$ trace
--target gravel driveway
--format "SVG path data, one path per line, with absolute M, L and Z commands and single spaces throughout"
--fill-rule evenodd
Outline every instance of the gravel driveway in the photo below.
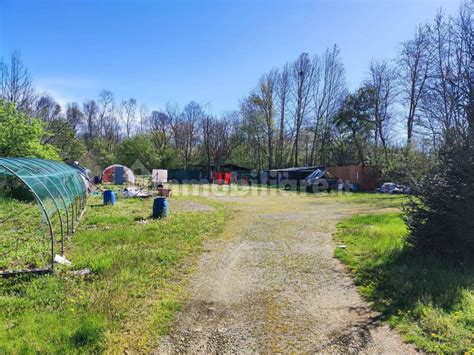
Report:
M 228 223 L 222 238 L 207 245 L 207 250 L 201 259 L 189 287 L 189 300 L 177 316 L 172 327 L 171 335 L 164 337 L 156 353 L 285 353 L 289 352 L 306 353 L 332 353 L 336 352 L 373 353 L 404 353 L 415 352 L 412 348 L 402 342 L 400 336 L 388 327 L 379 323 L 378 314 L 370 310 L 367 303 L 359 296 L 351 279 L 341 263 L 333 257 L 334 245 L 332 238 L 336 221 L 362 210 L 355 205 L 335 200 L 287 194 L 282 196 L 258 196 L 232 199 L 232 197 L 217 198 L 232 204 L 235 212 Z M 365 206 L 363 211 L 370 211 L 370 207 Z

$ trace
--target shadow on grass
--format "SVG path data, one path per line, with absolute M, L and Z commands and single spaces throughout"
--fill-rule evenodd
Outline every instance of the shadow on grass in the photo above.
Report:
M 157 219 L 159 218 L 153 218 L 152 214 L 147 214 L 149 215 L 143 215 L 135 216 L 133 219 L 133 221 L 137 222 L 144 221 L 152 221 Z
M 355 216 L 340 223 L 337 236 L 338 242 L 346 244 L 348 248 L 336 250 L 336 256 L 347 265 L 353 273 L 360 292 L 372 303 L 374 308 L 381 313 L 380 320 L 385 320 L 402 331 L 408 341 L 413 342 L 422 350 L 430 352 L 447 352 L 462 353 L 474 349 L 474 335 L 472 331 L 474 324 L 474 262 L 463 266 L 427 253 L 416 253 L 406 245 L 407 230 L 398 213 Z
M 354 203 L 360 205 L 366 205 L 370 206 L 374 208 L 401 208 L 407 199 L 407 195 L 397 195 L 377 194 L 357 193 L 353 193 L 348 199 L 348 203 Z
M 101 208 L 105 207 L 104 204 L 91 204 L 87 206 L 94 209 L 97 208 Z
M 474 288 L 474 264 L 462 267 L 433 256 L 423 256 L 407 248 L 398 251 L 392 251 L 383 263 L 368 263 L 356 271 L 356 281 L 358 285 L 369 287 L 370 291 L 367 295 L 378 311 L 382 312 L 384 319 L 398 314 L 399 310 L 412 311 L 421 303 L 428 303 L 434 307 L 447 312 L 452 312 L 458 308 L 464 290 Z

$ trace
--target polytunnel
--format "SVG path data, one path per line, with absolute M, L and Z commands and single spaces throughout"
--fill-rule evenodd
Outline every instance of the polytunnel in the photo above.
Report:
M 57 161 L 28 158 L 0 158 L 0 174 L 17 178 L 28 187 L 40 207 L 41 213 L 41 222 L 45 224 L 49 233 L 51 251 L 51 265 L 50 270 L 54 269 L 55 247 L 55 232 L 51 220 L 53 215 L 57 214 L 59 218 L 59 229 L 61 236 L 61 256 L 64 252 L 64 238 L 75 232 L 75 224 L 80 217 L 86 205 L 87 191 L 83 180 L 77 170 L 63 163 Z

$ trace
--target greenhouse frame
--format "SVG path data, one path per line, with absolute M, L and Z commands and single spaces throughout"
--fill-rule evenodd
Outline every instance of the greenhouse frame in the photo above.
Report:
M 51 220 L 53 216 L 57 214 L 59 219 L 61 239 L 61 255 L 64 255 L 64 237 L 68 238 L 75 230 L 75 224 L 79 219 L 85 209 L 87 196 L 87 190 L 79 171 L 63 163 L 56 161 L 31 158 L 0 158 L 0 175 L 4 175 L 18 178 L 30 190 L 39 206 L 41 213 L 41 222 L 46 225 L 49 231 L 51 259 L 50 269 L 43 269 L 39 271 L 51 271 L 54 269 L 55 247 L 55 232 Z M 14 273 L 28 272 L 32 270 L 21 270 Z

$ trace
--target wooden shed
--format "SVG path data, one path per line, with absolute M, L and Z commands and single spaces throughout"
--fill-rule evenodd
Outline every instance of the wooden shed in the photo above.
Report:
M 328 167 L 327 170 L 338 178 L 339 178 L 345 181 L 348 181 L 352 184 L 358 184 L 360 189 L 364 191 L 369 191 L 373 190 L 378 186 L 381 175 L 380 172 L 361 165 L 350 165 L 348 166 Z

